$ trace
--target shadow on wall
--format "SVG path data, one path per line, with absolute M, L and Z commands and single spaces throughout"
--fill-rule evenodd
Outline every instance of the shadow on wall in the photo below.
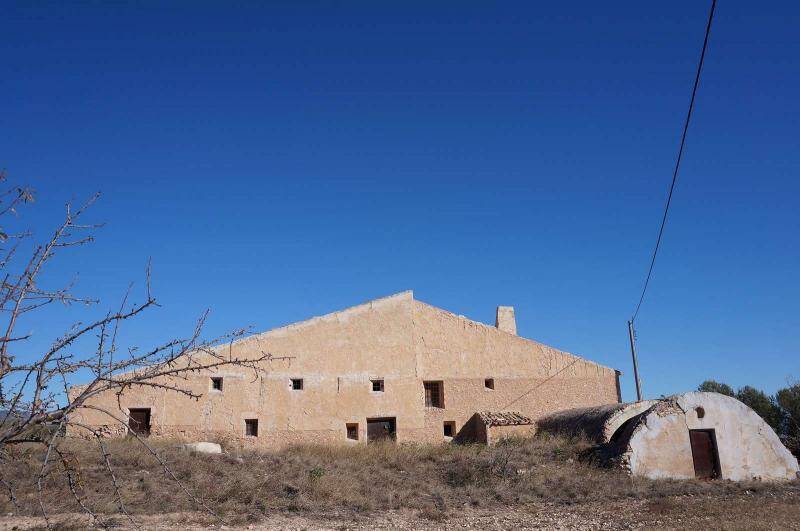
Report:
M 518 402 L 530 394 L 536 391 L 547 383 L 551 380 L 577 363 L 577 362 L 582 361 L 581 358 L 577 358 L 562 368 L 558 371 L 551 375 L 541 382 L 536 384 L 527 390 L 518 397 L 507 404 L 503 405 L 501 409 L 506 409 L 510 407 L 514 404 Z
M 477 443 L 491 445 L 507 437 L 531 435 L 536 427 L 531 419 L 517 412 L 478 412 L 472 416 L 455 436 L 453 442 L 461 444 Z

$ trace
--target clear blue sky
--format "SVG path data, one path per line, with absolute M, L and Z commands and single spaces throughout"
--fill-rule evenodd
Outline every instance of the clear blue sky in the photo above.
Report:
M 61 203 L 104 192 L 90 219 L 107 222 L 95 245 L 54 263 L 51 282 L 81 272 L 77 292 L 101 297 L 104 309 L 116 304 L 129 281 L 141 281 L 147 258 L 152 256 L 155 292 L 163 306 L 129 329 L 128 341 L 144 344 L 189 332 L 194 318 L 210 307 L 209 335 L 248 324 L 260 331 L 410 288 L 424 301 L 480 321 L 493 322 L 495 305 L 515 305 L 521 334 L 623 370 L 623 398 L 634 398 L 626 326 L 639 293 L 661 216 L 709 7 L 705 1 L 654 3 L 630 2 L 426 2 L 178 4 L 170 7 L 108 3 L 5 3 L 0 10 L 0 163 L 13 179 L 36 187 L 40 199 L 21 219 L 42 231 L 57 220 Z M 800 108 L 800 3 L 759 3 L 723 0 L 719 5 L 681 175 L 654 280 L 639 318 L 640 362 L 647 396 L 689 390 L 707 377 L 776 391 L 790 377 L 800 378 L 799 284 Z M 65 321 L 88 317 L 81 309 L 50 311 L 27 325 L 44 346 Z

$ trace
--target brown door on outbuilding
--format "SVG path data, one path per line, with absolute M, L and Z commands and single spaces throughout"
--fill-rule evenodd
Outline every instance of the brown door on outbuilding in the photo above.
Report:
M 696 477 L 702 479 L 712 479 L 720 477 L 720 471 L 719 460 L 714 430 L 689 430 L 692 454 L 695 473 Z
M 381 418 L 367 419 L 367 437 L 368 443 L 385 440 L 394 441 L 396 434 L 396 420 L 393 416 L 392 418 Z
M 150 434 L 150 424 L 151 410 L 148 408 L 129 409 L 129 431 L 138 434 L 136 435 L 146 436 Z

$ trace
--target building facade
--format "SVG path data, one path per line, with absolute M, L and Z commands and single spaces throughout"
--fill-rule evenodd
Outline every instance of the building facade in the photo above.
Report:
M 517 335 L 513 307 L 498 307 L 496 326 L 485 325 L 415 300 L 409 291 L 235 341 L 228 346 L 236 357 L 259 357 L 264 352 L 287 359 L 265 362 L 260 372 L 233 367 L 188 376 L 186 384 L 203 397 L 197 400 L 155 388 L 127 389 L 118 400 L 116 394 L 100 395 L 92 399 L 97 406 L 130 418 L 128 427 L 98 411 L 83 409 L 76 413 L 80 422 L 112 436 L 123 435 L 131 429 L 162 437 L 175 437 L 193 441 L 220 440 L 272 449 L 299 442 L 358 444 L 388 437 L 400 442 L 441 442 L 457 438 L 477 412 L 512 412 L 534 420 L 558 410 L 619 402 L 619 372 Z

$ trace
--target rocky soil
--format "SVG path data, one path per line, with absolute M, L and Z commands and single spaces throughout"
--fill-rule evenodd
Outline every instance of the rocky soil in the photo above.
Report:
M 535 503 L 504 509 L 477 510 L 469 508 L 445 514 L 428 514 L 423 511 L 389 511 L 361 516 L 346 512 L 307 516 L 284 512 L 267 516 L 259 521 L 236 525 L 221 523 L 206 514 L 190 512 L 146 516 L 136 515 L 133 522 L 119 516 L 108 517 L 100 521 L 93 521 L 83 514 L 60 514 L 51 516 L 51 524 L 63 529 L 82 529 L 92 526 L 110 526 L 120 529 L 326 529 L 334 530 L 357 529 L 664 529 L 800 529 L 800 493 L 791 490 L 780 494 L 741 494 L 726 496 L 682 496 L 666 497 L 660 500 L 640 500 L 582 503 L 572 505 Z M 37 517 L 0 516 L 0 530 L 17 530 L 38 529 L 45 526 L 44 519 Z

